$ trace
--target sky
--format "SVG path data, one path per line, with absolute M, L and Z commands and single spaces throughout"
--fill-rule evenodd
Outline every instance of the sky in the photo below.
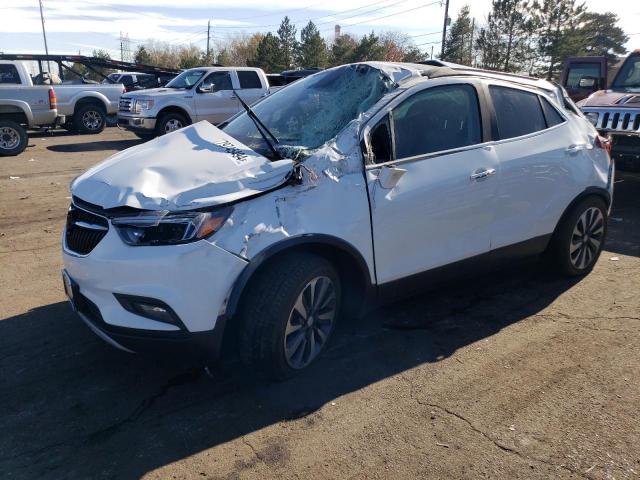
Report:
M 120 58 L 120 34 L 127 34 L 131 51 L 150 39 L 183 44 L 193 44 L 205 49 L 207 36 L 207 21 L 211 21 L 211 41 L 214 48 L 231 38 L 245 33 L 275 31 L 284 15 L 288 15 L 299 31 L 310 19 L 316 24 L 326 39 L 333 40 L 334 24 L 340 24 L 344 33 L 362 35 L 374 30 L 378 32 L 392 30 L 405 32 L 423 52 L 430 53 L 432 46 L 438 54 L 445 7 L 440 1 L 424 0 L 165 0 L 42 0 L 49 53 L 90 55 L 93 49 L 107 50 L 113 58 Z M 38 0 L 0 0 L 0 53 L 44 53 L 44 47 Z M 620 25 L 630 37 L 627 49 L 640 48 L 640 0 L 584 0 L 590 10 L 598 12 L 612 11 L 620 16 Z M 454 20 L 458 10 L 465 4 L 469 4 L 476 21 L 482 23 L 490 9 L 491 0 L 450 0 L 449 14 Z

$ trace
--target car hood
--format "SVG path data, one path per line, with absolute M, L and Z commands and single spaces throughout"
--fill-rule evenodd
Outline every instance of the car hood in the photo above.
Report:
M 638 92 L 611 90 L 601 90 L 594 93 L 579 103 L 580 108 L 581 107 L 616 106 L 628 108 L 640 108 L 640 93 Z
M 75 179 L 70 186 L 71 194 L 86 202 L 108 209 L 120 207 L 130 207 L 148 210 L 181 210 L 220 205 L 265 192 L 284 184 L 293 172 L 294 161 L 288 159 L 270 161 L 207 122 L 203 121 L 198 123 L 120 152 L 90 169 Z
M 182 96 L 186 93 L 194 93 L 190 90 L 186 89 L 179 89 L 171 88 L 162 87 L 158 88 L 148 89 L 139 90 L 122 96 L 129 98 L 134 97 L 142 97 L 151 96 L 155 97 L 164 96 L 174 96 L 178 95 Z

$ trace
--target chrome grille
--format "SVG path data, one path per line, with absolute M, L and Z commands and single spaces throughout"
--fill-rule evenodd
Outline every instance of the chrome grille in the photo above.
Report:
M 109 228 L 109 224 L 107 219 L 103 217 L 78 208 L 72 204 L 68 212 L 65 236 L 65 241 L 67 249 L 81 255 L 87 255 L 93 250 L 106 234 Z
M 126 112 L 130 112 L 132 107 L 132 99 L 127 97 L 121 97 L 119 101 L 119 111 Z
M 640 133 L 640 109 L 615 109 L 591 107 L 585 107 L 581 109 L 584 114 L 593 113 L 598 113 L 598 118 L 595 124 L 597 129 L 609 132 L 626 133 L 633 134 Z

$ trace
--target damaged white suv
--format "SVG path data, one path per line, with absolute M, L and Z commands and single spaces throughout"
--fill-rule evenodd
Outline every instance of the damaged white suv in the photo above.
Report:
M 75 310 L 94 332 L 115 347 L 137 352 L 151 345 L 196 344 L 213 355 L 225 348 L 237 352 L 247 365 L 274 378 L 285 378 L 305 368 L 324 350 L 339 318 L 355 314 L 375 297 L 404 294 L 462 272 L 522 256 L 547 253 L 561 271 L 575 276 L 589 272 L 602 250 L 613 191 L 613 166 L 605 142 L 560 89 L 549 82 L 432 62 L 424 65 L 370 62 L 337 67 L 300 80 L 234 117 L 221 130 L 204 121 L 119 153 L 75 179 L 71 184 L 72 202 L 63 239 L 64 286 Z

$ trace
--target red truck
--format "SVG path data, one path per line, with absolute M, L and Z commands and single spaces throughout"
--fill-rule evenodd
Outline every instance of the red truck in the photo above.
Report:
M 607 77 L 607 63 L 605 57 L 572 57 L 566 60 L 560 82 L 585 115 L 596 127 L 602 135 L 610 137 L 612 141 L 612 153 L 618 169 L 640 171 L 640 48 L 630 54 L 619 68 L 609 84 Z

